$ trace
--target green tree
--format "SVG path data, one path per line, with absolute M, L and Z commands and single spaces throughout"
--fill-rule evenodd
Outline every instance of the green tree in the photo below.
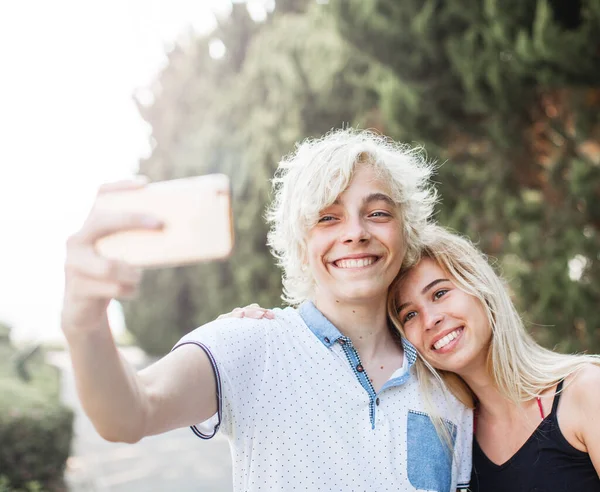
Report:
M 256 300 L 264 305 L 277 305 L 280 292 L 280 274 L 265 247 L 266 228 L 261 216 L 269 199 L 269 182 L 280 156 L 292 150 L 295 141 L 347 124 L 378 128 L 398 140 L 419 143 L 440 163 L 439 183 L 444 201 L 437 214 L 439 221 L 470 236 L 499 263 L 534 334 L 545 344 L 567 350 L 600 348 L 596 306 L 600 297 L 600 62 L 600 0 L 579 0 L 568 3 L 548 0 L 465 0 L 459 3 L 436 0 L 331 0 L 328 6 L 301 0 L 280 0 L 274 13 L 262 24 L 251 22 L 243 5 L 238 5 L 214 33 L 171 52 L 168 66 L 156 81 L 154 105 L 139 109 L 153 128 L 154 152 L 141 166 L 141 170 L 156 180 L 219 171 L 232 176 L 237 243 L 234 255 L 227 262 L 152 272 L 143 281 L 141 298 L 125 307 L 128 324 L 146 350 L 163 353 L 184 332 L 235 306 Z M 208 57 L 208 45 L 215 38 L 227 46 L 227 55 L 220 61 Z
M 367 120 L 377 98 L 370 88 L 367 62 L 342 41 L 324 7 L 305 2 L 305 9 L 299 9 L 300 2 L 294 2 L 295 8 L 280 8 L 262 25 L 253 24 L 242 6 L 236 6 L 230 18 L 222 22 L 218 30 L 206 38 L 198 39 L 187 48 L 178 48 L 170 54 L 168 66 L 157 80 L 154 105 L 139 110 L 153 128 L 154 149 L 151 156 L 139 165 L 141 172 L 156 180 L 213 172 L 224 172 L 232 178 L 236 244 L 232 257 L 224 262 L 148 272 L 143 280 L 139 298 L 124 305 L 128 328 L 135 334 L 142 348 L 153 354 L 164 353 L 184 333 L 239 305 L 256 302 L 266 306 L 280 305 L 281 274 L 266 246 L 267 229 L 263 217 L 270 191 L 270 180 L 281 156 L 293 150 L 294 143 L 307 136 L 321 134 L 334 127 Z M 212 60 L 208 55 L 208 44 L 217 37 L 227 47 L 227 55 L 222 60 Z
M 466 0 L 462 2 L 442 2 L 438 0 L 337 0 L 331 3 L 341 34 L 380 68 L 375 80 L 385 132 L 398 139 L 422 143 L 440 163 L 439 178 L 443 201 L 438 214 L 439 221 L 473 237 L 486 252 L 500 260 L 499 266 L 508 277 L 522 311 L 538 339 L 550 347 L 558 343 L 562 349 L 600 349 L 598 302 L 600 298 L 600 145 L 600 2 L 596 0 L 565 2 L 542 0 Z

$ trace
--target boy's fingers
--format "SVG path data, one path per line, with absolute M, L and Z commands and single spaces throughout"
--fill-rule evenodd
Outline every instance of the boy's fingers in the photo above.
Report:
M 130 179 L 116 181 L 102 184 L 98 190 L 98 194 L 101 194 L 109 192 L 118 191 L 130 190 L 137 189 L 141 188 L 147 185 L 149 181 L 148 177 L 142 175 L 138 175 Z
M 92 244 L 100 238 L 116 232 L 130 230 L 160 230 L 163 225 L 159 219 L 141 214 L 127 214 L 101 213 L 90 216 L 80 231 L 71 238 L 74 240 L 79 240 L 88 244 Z
M 68 283 L 70 284 L 69 293 L 71 299 L 83 298 L 81 299 L 112 299 L 114 298 L 129 299 L 133 297 L 137 294 L 137 285 L 121 283 L 117 282 L 105 281 L 80 276 L 69 279 Z
M 66 259 L 65 268 L 67 274 L 83 275 L 97 280 L 118 282 L 126 284 L 138 284 L 141 279 L 142 273 L 141 269 L 116 260 L 112 260 L 101 257 L 92 248 L 75 248 L 69 252 Z

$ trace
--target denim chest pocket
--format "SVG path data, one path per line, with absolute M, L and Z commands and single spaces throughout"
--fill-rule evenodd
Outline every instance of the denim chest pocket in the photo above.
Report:
M 409 410 L 407 424 L 407 472 L 409 481 L 416 489 L 439 492 L 451 492 L 453 451 L 456 437 L 456 425 L 446 420 L 442 421 L 448 431 L 453 448 L 449 450 L 446 442 L 438 434 L 434 425 L 428 414 L 421 412 Z

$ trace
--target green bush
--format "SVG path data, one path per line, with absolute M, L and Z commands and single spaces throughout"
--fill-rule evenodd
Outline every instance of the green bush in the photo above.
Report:
M 3 346 L 0 356 L 0 418 L 0 492 L 64 491 L 63 476 L 65 464 L 69 454 L 71 441 L 73 434 L 73 414 L 71 410 L 61 405 L 58 399 L 59 374 L 56 369 L 44 363 L 42 354 L 37 354 L 32 359 L 28 368 L 31 374 L 30 382 L 25 382 L 16 377 L 14 365 L 18 357 L 13 350 Z
M 4 475 L 0 475 L 0 492 L 44 492 L 44 490 L 40 484 L 36 481 L 28 482 L 24 488 L 20 489 L 16 489 L 12 487 L 8 478 Z

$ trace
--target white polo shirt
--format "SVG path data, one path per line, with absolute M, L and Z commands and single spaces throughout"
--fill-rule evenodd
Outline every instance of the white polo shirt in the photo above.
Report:
M 186 335 L 175 347 L 191 343 L 203 348 L 213 363 L 218 391 L 218 413 L 212 420 L 191 428 L 200 438 L 210 438 L 220 429 L 227 436 L 232 450 L 234 485 L 236 491 L 426 491 L 447 492 L 468 486 L 471 470 L 472 414 L 451 395 L 440 392 L 433 395 L 434 406 L 445 420 L 454 440 L 454 454 L 450 455 L 446 447 L 438 437 L 421 398 L 413 364 L 416 358 L 415 348 L 404 339 L 404 364 L 376 394 L 349 338 L 344 336 L 308 301 L 298 308 L 275 309 L 276 320 L 260 320 L 232 318 L 212 322 Z

